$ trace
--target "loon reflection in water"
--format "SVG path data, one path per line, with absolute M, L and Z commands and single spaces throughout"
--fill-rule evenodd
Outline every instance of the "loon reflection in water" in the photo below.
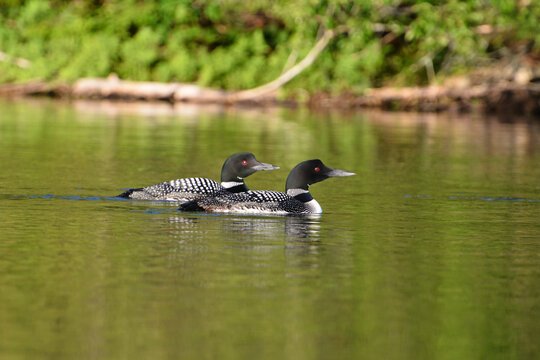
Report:
M 217 226 L 220 233 L 225 233 L 234 234 L 239 236 L 248 235 L 256 235 L 263 238 L 274 239 L 283 235 L 289 240 L 302 239 L 318 240 L 320 228 L 320 216 L 316 215 L 307 217 L 278 217 L 274 218 L 262 217 L 251 217 L 247 216 L 241 217 L 192 215 L 194 216 L 171 216 L 166 218 L 170 234 L 174 239 L 179 240 L 200 241 L 202 235 L 212 232 L 212 227 Z M 163 218 L 157 218 L 156 221 L 164 221 Z

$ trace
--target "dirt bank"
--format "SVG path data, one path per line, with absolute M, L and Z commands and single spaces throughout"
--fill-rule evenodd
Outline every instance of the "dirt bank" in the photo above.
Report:
M 391 87 L 368 89 L 363 95 L 347 94 L 333 96 L 323 93 L 313 94 L 306 104 L 314 108 L 379 108 L 388 110 L 433 111 L 455 110 L 464 112 L 479 108 L 491 112 L 523 114 L 540 117 L 540 66 L 513 66 L 506 64 L 476 70 L 466 76 L 447 79 L 443 84 L 423 87 L 409 87 L 395 88 Z M 206 88 L 191 84 L 124 81 L 113 75 L 105 79 L 97 78 L 80 79 L 73 84 L 53 84 L 37 81 L 20 84 L 7 84 L 0 86 L 0 96 L 45 96 L 87 99 L 107 99 L 165 101 L 173 103 L 197 103 L 233 105 L 238 104 L 246 104 L 255 106 L 276 105 L 299 105 L 294 99 L 284 100 L 278 98 L 275 91 L 261 94 L 251 97 L 238 97 L 240 92 Z

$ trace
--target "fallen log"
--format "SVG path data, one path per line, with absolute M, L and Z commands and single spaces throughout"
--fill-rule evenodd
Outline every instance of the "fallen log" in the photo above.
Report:
M 45 94 L 52 90 L 50 85 L 44 82 L 38 81 L 33 81 L 33 82 L 18 84 L 5 84 L 0 87 L 0 96 L 15 96 L 34 95 Z
M 72 86 L 72 96 L 79 98 L 93 98 L 114 99 L 137 100 L 163 100 L 173 102 L 217 103 L 226 103 L 228 92 L 209 88 L 200 87 L 194 84 L 174 83 L 142 82 L 120 80 L 117 76 L 113 75 L 105 79 L 95 78 L 87 78 L 79 80 Z
M 368 107 L 392 110 L 427 111 L 441 111 L 453 109 L 468 111 L 478 105 L 485 110 L 504 113 L 540 114 L 540 83 L 534 79 L 527 82 L 504 81 L 472 84 L 468 81 L 423 87 L 369 89 L 362 95 L 345 94 L 337 96 L 329 96 L 325 94 L 314 94 L 307 105 L 315 108 L 328 107 L 353 108 L 363 108 Z M 57 97 L 64 96 L 85 99 L 112 99 L 153 101 L 157 100 L 178 103 L 230 104 L 246 102 L 253 104 L 284 104 L 275 98 L 275 91 L 270 92 L 257 90 L 253 92 L 256 96 L 236 96 L 237 92 L 206 88 L 191 84 L 124 81 L 113 75 L 105 79 L 81 79 L 72 85 L 60 84 L 50 84 L 40 81 L 23 84 L 8 84 L 0 86 L 0 96 L 21 96 L 44 95 Z M 294 101 L 287 101 L 287 105 L 294 104 Z
M 489 110 L 498 111 L 502 110 L 509 111 L 517 111 L 525 113 L 535 113 L 540 111 L 540 84 L 531 83 L 527 84 L 504 83 L 489 85 L 484 84 L 465 87 L 459 86 L 455 87 L 440 85 L 435 85 L 424 87 L 390 88 L 370 89 L 362 96 L 353 99 L 354 106 L 363 107 L 371 107 L 387 109 L 426 111 L 439 111 L 454 108 L 461 110 L 466 110 L 474 104 L 478 104 Z
M 87 78 L 78 80 L 72 87 L 72 95 L 78 98 L 108 98 L 131 99 L 156 100 L 168 100 L 172 99 L 177 88 L 178 84 L 172 83 L 143 82 L 127 81 L 120 80 L 116 75 L 112 75 L 105 79 L 95 78 Z
M 511 111 L 540 114 L 540 84 L 533 82 L 522 84 L 509 82 L 489 85 L 484 84 L 469 86 L 462 85 L 457 86 L 434 85 L 425 87 L 385 88 L 368 89 L 364 95 L 346 94 L 334 97 L 323 94 L 314 94 L 307 104 L 315 108 L 328 107 L 355 108 L 378 108 L 390 110 L 427 111 L 442 111 L 450 109 L 468 110 L 476 104 L 488 110 L 507 112 Z M 200 87 L 193 84 L 122 81 L 113 75 L 106 79 L 81 79 L 71 86 L 64 84 L 48 84 L 40 81 L 24 84 L 8 84 L 0 86 L 0 96 L 26 96 L 43 95 L 56 97 L 63 96 L 85 99 L 109 99 L 157 101 L 167 101 L 173 103 L 231 104 L 246 102 L 253 104 L 281 104 L 273 94 L 260 94 L 254 98 L 238 98 L 231 100 L 235 92 Z

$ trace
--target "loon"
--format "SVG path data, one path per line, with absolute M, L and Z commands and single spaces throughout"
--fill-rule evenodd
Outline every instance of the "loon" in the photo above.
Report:
M 292 169 L 286 181 L 286 193 L 275 191 L 250 191 L 234 194 L 221 194 L 187 202 L 181 204 L 179 210 L 251 214 L 272 214 L 276 215 L 299 214 L 322 214 L 322 206 L 312 197 L 309 191 L 310 185 L 332 177 L 341 177 L 355 175 L 354 173 L 343 170 L 329 168 L 318 159 L 301 162 Z
M 136 188 L 130 189 L 117 196 L 122 198 L 148 200 L 160 200 L 181 201 L 183 202 L 200 199 L 209 196 L 215 196 L 222 193 L 241 193 L 249 190 L 244 182 L 244 178 L 258 171 L 279 169 L 279 167 L 269 164 L 259 162 L 252 153 L 244 152 L 231 155 L 224 163 L 221 172 L 221 184 L 213 180 L 206 178 L 185 178 L 173 180 L 141 188 Z

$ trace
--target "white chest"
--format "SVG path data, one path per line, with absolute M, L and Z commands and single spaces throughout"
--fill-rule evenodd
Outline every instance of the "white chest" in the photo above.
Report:
M 311 200 L 305 203 L 305 205 L 310 213 L 315 214 L 320 214 L 323 212 L 322 208 L 318 202 L 314 199 Z

